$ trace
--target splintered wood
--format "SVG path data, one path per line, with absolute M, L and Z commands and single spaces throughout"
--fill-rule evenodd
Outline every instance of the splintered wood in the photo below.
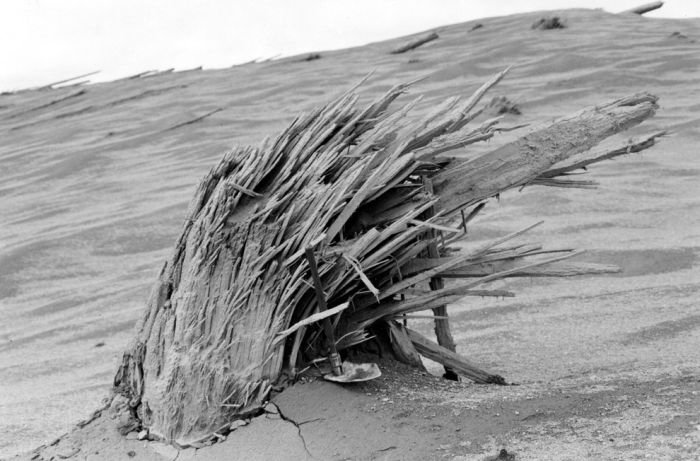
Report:
M 615 267 L 560 262 L 578 253 L 571 250 L 546 251 L 541 244 L 516 242 L 528 228 L 477 247 L 458 245 L 467 238 L 467 223 L 483 206 L 484 201 L 506 190 L 530 184 L 557 185 L 573 169 L 652 145 L 658 133 L 624 151 L 584 155 L 596 143 L 653 115 L 657 98 L 648 94 L 630 96 L 569 116 L 473 160 L 456 160 L 448 155 L 474 142 L 490 138 L 499 130 L 496 118 L 468 127 L 484 110 L 476 107 L 485 93 L 505 75 L 504 70 L 467 98 L 453 97 L 419 120 L 409 115 L 418 100 L 412 100 L 393 112 L 390 107 L 411 85 L 399 84 L 364 108 L 358 108 L 356 87 L 323 107 L 297 117 L 285 131 L 255 147 L 239 147 L 226 154 L 200 184 L 192 200 L 177 245 L 162 270 L 132 342 L 115 377 L 115 390 L 127 397 L 141 422 L 153 436 L 184 446 L 196 444 L 226 429 L 232 420 L 259 412 L 273 386 L 329 353 L 328 336 L 337 338 L 336 348 L 342 352 L 385 337 L 381 350 L 392 350 L 397 359 L 421 367 L 420 354 L 437 361 L 452 372 L 478 382 L 504 383 L 503 377 L 480 369 L 456 353 L 449 329 L 447 305 L 466 296 L 512 296 L 508 291 L 489 288 L 488 282 L 513 276 L 564 276 L 615 271 Z M 433 309 L 438 345 L 405 327 L 406 314 Z M 321 313 L 304 250 L 312 248 L 329 310 Z M 330 319 L 333 335 L 324 334 L 321 322 Z M 445 283 L 446 278 L 463 280 Z

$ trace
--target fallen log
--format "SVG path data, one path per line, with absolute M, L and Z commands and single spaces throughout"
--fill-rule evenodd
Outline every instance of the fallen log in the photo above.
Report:
M 96 75 L 101 71 L 94 71 L 88 73 L 65 79 L 34 88 L 32 89 L 39 90 L 52 89 L 57 86 L 67 83 L 86 77 Z
M 408 336 L 418 352 L 422 355 L 448 368 L 456 371 L 460 374 L 480 384 L 493 384 L 506 385 L 505 379 L 500 375 L 488 372 L 473 364 L 456 353 L 429 340 L 415 331 L 407 328 Z
M 196 123 L 202 120 L 219 112 L 225 110 L 222 108 L 217 108 L 202 115 L 186 121 L 177 124 L 163 130 L 165 132 L 170 131 L 189 125 Z
M 439 38 L 438 34 L 434 32 L 423 36 L 413 40 L 407 43 L 392 51 L 391 54 L 401 54 L 415 49 L 423 45 Z
M 637 6 L 637 7 L 622 11 L 621 13 L 630 13 L 640 15 L 642 15 L 648 12 L 658 9 L 662 7 L 664 3 L 663 1 L 656 1 Z

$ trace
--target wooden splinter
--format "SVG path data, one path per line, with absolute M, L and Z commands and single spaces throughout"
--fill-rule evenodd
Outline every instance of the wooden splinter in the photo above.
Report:
M 456 352 L 456 346 L 450 330 L 448 314 L 446 305 L 442 305 L 432 309 L 435 316 L 434 322 L 436 335 L 439 345 L 451 351 Z M 436 276 L 430 279 L 429 285 L 432 291 L 444 289 L 444 282 L 442 277 Z M 428 258 L 440 258 L 437 246 L 437 243 L 433 241 L 427 248 Z M 459 377 L 452 368 L 445 366 L 444 378 L 449 380 L 458 381 Z M 432 195 L 434 191 L 432 181 L 428 178 L 424 176 L 423 181 L 424 187 L 426 192 Z M 426 219 L 435 215 L 435 207 L 431 207 L 426 212 Z M 431 237 L 435 237 L 437 231 L 431 230 Z

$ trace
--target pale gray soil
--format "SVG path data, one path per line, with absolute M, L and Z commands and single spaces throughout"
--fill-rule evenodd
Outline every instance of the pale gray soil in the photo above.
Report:
M 19 93 L 0 97 L 0 217 L 0 428 L 0 457 L 11 457 L 57 438 L 99 407 L 164 257 L 170 251 L 196 182 L 233 142 L 254 143 L 284 127 L 296 113 L 330 99 L 375 69 L 365 87 L 369 98 L 399 82 L 427 76 L 412 92 L 426 95 L 418 113 L 455 94 L 469 94 L 493 74 L 512 64 L 511 74 L 493 92 L 519 104 L 522 115 L 507 114 L 503 124 L 538 123 L 632 92 L 649 91 L 661 97 L 659 114 L 628 135 L 668 128 L 673 133 L 647 152 L 594 167 L 589 177 L 602 183 L 598 191 L 527 188 L 492 201 L 470 228 L 469 246 L 545 219 L 522 242 L 543 242 L 547 247 L 588 249 L 582 260 L 619 264 L 624 272 L 615 276 L 554 280 L 508 280 L 495 286 L 515 291 L 518 297 L 505 299 L 468 299 L 449 308 L 459 353 L 517 385 L 498 387 L 448 382 L 382 361 L 384 377 L 372 383 L 344 388 L 319 381 L 298 385 L 274 398 L 283 416 L 265 415 L 232 433 L 224 443 L 180 453 L 163 445 L 122 438 L 108 413 L 66 437 L 20 459 L 203 459 L 207 460 L 288 459 L 486 459 L 504 448 L 521 460 L 617 459 L 700 460 L 700 160 L 697 153 L 700 142 L 700 20 L 661 20 L 584 10 L 553 12 L 567 21 L 567 29 L 535 32 L 529 27 L 542 13 L 479 20 L 484 27 L 471 31 L 475 22 L 439 29 L 440 38 L 408 55 L 388 55 L 402 40 L 325 53 L 315 61 L 280 60 L 216 71 L 177 73 L 78 88 Z M 502 135 L 463 154 L 482 153 L 528 131 L 531 127 Z M 430 324 L 412 320 L 412 327 L 428 335 Z M 196 123 L 181 124 L 219 108 L 224 109 Z

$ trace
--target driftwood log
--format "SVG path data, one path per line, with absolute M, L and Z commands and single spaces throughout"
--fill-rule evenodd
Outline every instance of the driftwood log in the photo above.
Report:
M 439 38 L 439 34 L 432 32 L 428 34 L 417 38 L 399 47 L 391 52 L 391 54 L 401 54 L 415 49 L 423 45 Z
M 98 74 L 101 71 L 94 71 L 88 73 L 65 79 L 58 81 L 53 82 L 36 88 L 35 89 L 41 90 L 52 89 L 53 87 L 75 81 L 80 79 Z M 83 82 L 87 82 L 90 80 L 86 80 Z
M 664 3 L 663 1 L 656 1 L 648 3 L 623 11 L 623 13 L 630 13 L 640 15 L 642 15 L 648 12 L 653 11 L 662 7 Z
M 556 121 L 492 152 L 465 161 L 448 156 L 498 132 L 497 118 L 468 127 L 484 109 L 475 109 L 483 95 L 505 75 L 503 71 L 481 87 L 469 99 L 451 98 L 420 120 L 407 116 L 417 99 L 392 112 L 389 107 L 410 85 L 398 85 L 363 109 L 358 108 L 355 88 L 323 107 L 297 117 L 285 131 L 255 147 L 238 147 L 227 154 L 199 184 L 174 251 L 162 268 L 132 342 L 115 377 L 115 391 L 127 397 L 135 415 L 152 436 L 184 446 L 196 444 L 217 433 L 225 433 L 233 420 L 259 412 L 273 386 L 329 352 L 329 343 L 318 321 L 330 317 L 340 352 L 361 346 L 374 336 L 387 337 L 397 359 L 420 366 L 420 354 L 438 361 L 451 371 L 479 382 L 502 383 L 504 378 L 480 369 L 456 353 L 449 334 L 447 305 L 466 296 L 513 296 L 509 291 L 489 289 L 488 282 L 512 276 L 567 276 L 615 271 L 615 267 L 562 261 L 578 253 L 570 250 L 545 251 L 540 244 L 513 243 L 531 227 L 478 246 L 458 246 L 466 237 L 467 222 L 482 208 L 484 201 L 506 190 L 530 184 L 588 188 L 592 183 L 567 181 L 569 171 L 633 150 L 630 146 L 603 153 L 588 153 L 599 141 L 653 116 L 657 98 L 647 93 L 625 97 Z M 411 312 L 434 310 L 439 345 L 402 325 Z M 313 248 L 329 309 L 320 313 L 305 252 Z M 639 150 L 654 144 L 659 132 L 634 145 Z M 460 281 L 445 284 L 445 277 Z

